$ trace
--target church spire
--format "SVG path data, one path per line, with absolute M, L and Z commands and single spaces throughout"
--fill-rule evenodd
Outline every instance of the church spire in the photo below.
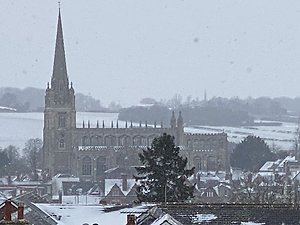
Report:
M 65 55 L 64 44 L 62 26 L 60 8 L 59 6 L 59 13 L 58 18 L 57 29 L 56 42 L 54 59 L 53 72 L 51 80 L 51 88 L 55 89 L 56 90 L 64 90 L 68 89 L 69 83 L 67 73 L 66 60 Z

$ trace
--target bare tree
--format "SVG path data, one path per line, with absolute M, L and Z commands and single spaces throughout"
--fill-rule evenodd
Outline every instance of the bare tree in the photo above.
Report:
M 25 158 L 27 161 L 31 170 L 32 175 L 33 175 L 32 179 L 34 180 L 38 180 L 38 178 L 37 169 L 41 167 L 41 156 L 42 144 L 42 140 L 38 138 L 34 138 L 36 139 L 29 139 L 25 144 L 25 148 L 23 149 Z

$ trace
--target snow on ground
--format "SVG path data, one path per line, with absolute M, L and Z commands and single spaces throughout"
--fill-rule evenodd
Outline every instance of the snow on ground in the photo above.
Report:
M 197 215 L 193 216 L 192 221 L 192 223 L 195 223 L 208 222 L 212 220 L 217 219 L 217 218 L 218 217 L 213 214 L 195 214 Z
M 241 222 L 241 225 L 263 225 L 266 223 L 262 223 L 248 222 Z
M 81 225 L 86 223 L 91 225 L 95 223 L 99 224 L 120 225 L 126 225 L 127 213 L 122 213 L 122 210 L 106 213 L 103 211 L 104 207 L 100 205 L 65 205 L 43 204 L 36 204 L 39 208 L 46 212 L 50 215 L 57 219 L 60 218 L 58 225 Z

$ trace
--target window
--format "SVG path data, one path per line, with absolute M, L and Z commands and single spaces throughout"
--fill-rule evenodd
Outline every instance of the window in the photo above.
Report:
M 88 144 L 88 139 L 85 135 L 83 138 L 82 136 L 82 144 L 83 146 L 87 146 Z
M 141 137 L 139 136 L 135 136 L 137 137 L 133 137 L 133 146 L 140 146 L 141 144 Z
M 198 156 L 197 155 L 194 159 L 194 163 L 195 169 L 196 172 L 200 171 L 202 169 L 201 164 L 201 158 Z
M 63 128 L 66 127 L 66 119 L 65 115 L 61 115 L 60 113 L 59 118 L 59 127 Z
M 195 140 L 193 140 L 193 149 L 198 149 L 199 147 L 199 143 L 197 139 Z
M 147 146 L 147 139 L 145 137 L 141 137 L 141 145 L 143 146 Z
M 60 139 L 59 144 L 59 148 L 65 148 L 65 143 L 64 139 Z
M 86 156 L 86 157 L 83 158 L 82 163 L 82 175 L 91 175 L 92 164 L 91 159 L 91 158 Z
M 106 160 L 104 156 L 101 156 L 97 158 L 96 167 L 96 173 L 97 175 L 101 175 L 105 173 L 104 172 L 106 169 Z
M 212 191 L 209 191 L 206 193 L 207 197 L 214 197 L 214 195 Z
M 111 136 L 107 136 L 104 138 L 105 146 L 115 146 L 116 144 L 116 137 L 109 135 Z
M 188 148 L 192 148 L 192 144 L 191 140 L 187 140 L 187 144 Z
M 128 146 L 130 143 L 130 137 L 128 136 L 123 136 L 119 137 L 119 144 L 118 142 L 119 146 Z
M 207 171 L 215 171 L 216 169 L 216 158 L 212 156 L 209 156 L 207 159 Z

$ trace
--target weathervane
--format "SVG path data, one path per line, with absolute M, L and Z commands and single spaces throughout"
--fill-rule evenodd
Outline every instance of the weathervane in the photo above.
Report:
M 61 2 L 59 0 L 58 2 L 59 10 L 61 6 Z

